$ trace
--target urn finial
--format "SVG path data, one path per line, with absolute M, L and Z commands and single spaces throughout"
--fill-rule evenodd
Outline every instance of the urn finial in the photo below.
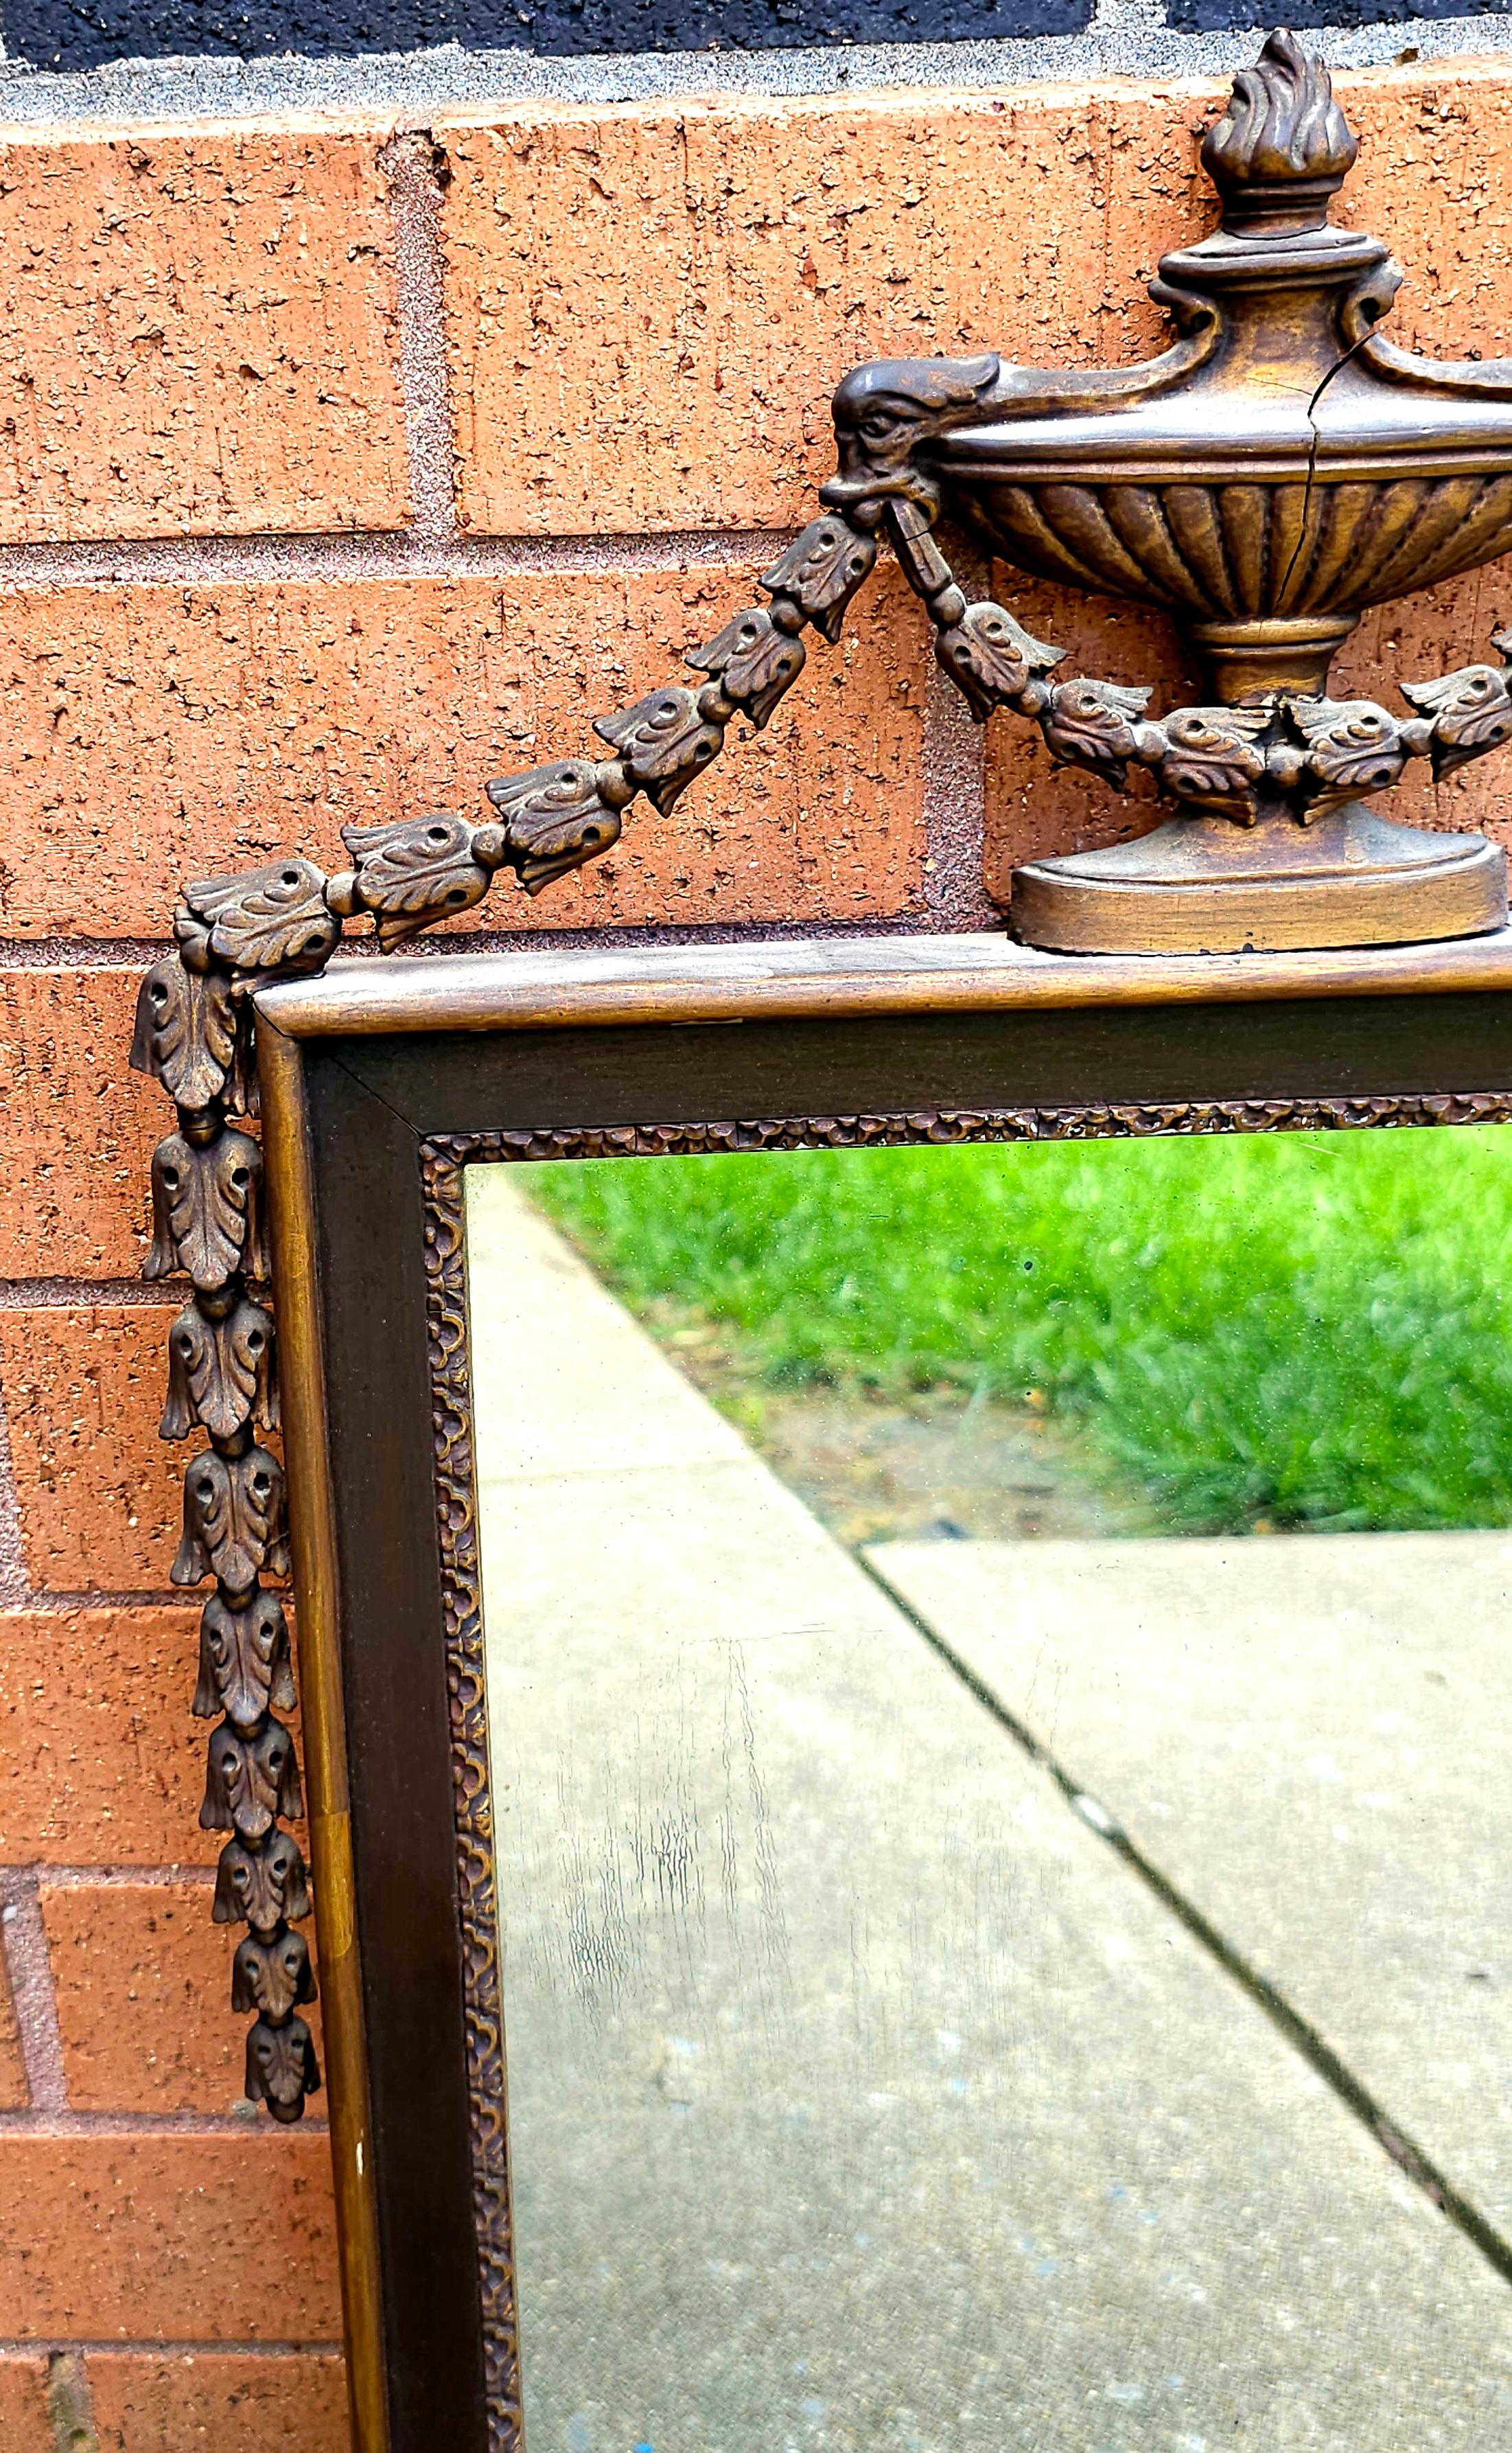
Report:
M 1326 221 L 1328 202 L 1357 159 L 1358 144 L 1334 96 L 1326 68 L 1286 30 L 1269 35 L 1257 64 L 1235 74 L 1232 95 L 1221 118 L 1208 130 L 1202 148 L 1202 162 L 1224 199 L 1224 229 L 1235 235 L 1288 236 L 1320 227 Z

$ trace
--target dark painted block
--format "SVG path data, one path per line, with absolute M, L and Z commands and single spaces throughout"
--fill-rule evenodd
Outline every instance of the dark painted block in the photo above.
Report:
M 1249 27 L 1258 23 L 1253 0 L 1167 0 L 1168 22 L 1182 30 L 1208 31 Z M 1379 0 L 1295 0 L 1285 14 L 1285 23 L 1293 28 L 1325 27 L 1356 28 L 1381 23 L 1385 13 Z M 1425 19 L 1479 15 L 1490 17 L 1512 13 L 1512 0 L 1412 0 L 1411 14 Z
M 288 51 L 315 55 L 411 50 L 453 41 L 468 48 L 518 48 L 544 54 L 728 49 L 1024 37 L 1075 32 L 1088 24 L 1092 0 L 0 0 L 0 14 L 9 56 L 40 68 L 78 71 L 115 59 L 177 54 L 254 57 Z

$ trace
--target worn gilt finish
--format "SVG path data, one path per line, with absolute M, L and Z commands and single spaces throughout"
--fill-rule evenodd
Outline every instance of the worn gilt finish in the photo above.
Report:
M 1421 941 L 1501 927 L 1506 916 L 1504 858 L 1483 841 L 1398 827 L 1366 805 L 1422 757 L 1439 776 L 1512 736 L 1512 701 L 1504 662 L 1403 687 L 1412 714 L 1327 695 L 1328 664 L 1364 609 L 1478 567 L 1512 548 L 1512 362 L 1436 364 L 1397 349 L 1377 331 L 1403 278 L 1381 241 L 1330 225 L 1329 205 L 1359 151 L 1321 63 L 1277 32 L 1204 138 L 1202 160 L 1224 202 L 1219 231 L 1164 258 L 1150 292 L 1176 328 L 1171 348 L 1135 368 L 1060 371 L 1011 366 L 998 357 L 874 363 L 846 376 L 834 400 L 841 469 L 822 496 L 865 528 L 879 515 L 937 627 L 939 655 L 980 720 L 999 703 L 1039 721 L 1051 752 L 1121 788 L 1131 762 L 1147 766 L 1175 817 L 1136 844 L 1025 867 L 1013 881 L 1014 925 L 1027 942 L 1077 951 L 1209 950 Z M 1040 676 L 1058 661 L 995 607 L 967 608 L 930 532 L 942 509 L 963 516 L 1016 566 L 1068 585 L 1166 608 L 1211 675 L 1213 704 L 1148 720 L 1145 691 L 1101 681 L 1047 688 Z
M 487 1719 L 487 1681 L 468 1366 L 463 1174 L 470 1146 L 432 1141 L 421 1152 L 426 1219 L 427 1320 L 450 1727 L 459 1920 L 462 1937 L 469 2124 L 489 2453 L 522 2453 L 519 2351 L 507 2132 L 507 2082 Z
M 1502 857 L 1476 840 L 1392 828 L 1363 806 L 1422 759 L 1440 776 L 1512 738 L 1512 632 L 1495 638 L 1505 661 L 1403 687 L 1411 714 L 1326 696 L 1326 663 L 1363 607 L 1487 559 L 1512 542 L 1512 366 L 1429 368 L 1374 332 L 1400 278 L 1378 244 L 1327 227 L 1327 204 L 1355 153 L 1322 69 L 1274 36 L 1204 148 L 1226 204 L 1222 232 L 1166 261 L 1155 288 L 1178 336 L 1148 367 L 1056 377 L 981 359 L 885 364 L 847 376 L 834 401 L 840 464 L 818 516 L 762 578 L 766 605 L 742 609 L 686 659 L 692 673 L 596 722 L 605 756 L 564 759 L 487 784 L 486 815 L 437 814 L 342 831 L 349 865 L 329 876 L 303 855 L 184 888 L 170 953 L 143 981 L 131 1063 L 162 1082 L 177 1119 L 151 1161 L 153 1240 L 144 1274 L 188 1284 L 169 1332 L 163 1437 L 205 1441 L 187 1469 L 176 1585 L 206 1585 L 194 1712 L 210 1721 L 202 1825 L 224 1834 L 212 1914 L 247 1928 L 232 1956 L 231 2006 L 248 2019 L 247 2094 L 293 2123 L 320 2083 L 311 2036 L 310 1878 L 289 1824 L 302 1816 L 289 1630 L 277 1585 L 289 1567 L 276 1372 L 251 1060 L 253 993 L 323 971 L 349 925 L 368 919 L 383 953 L 484 900 L 504 869 L 530 895 L 611 848 L 638 794 L 665 815 L 719 754 L 736 716 L 761 728 L 804 669 L 806 628 L 832 643 L 885 539 L 931 615 L 938 657 L 980 722 L 1002 707 L 1038 725 L 1050 753 L 1119 788 L 1143 765 L 1175 817 L 1141 844 L 1020 872 L 1015 913 L 1031 942 L 1133 953 L 1378 944 L 1486 931 L 1505 915 Z M 1512 1119 L 1512 1094 L 948 1109 L 487 1135 L 424 1144 L 429 1337 L 481 2290 L 492 2453 L 518 2453 L 520 2424 L 505 2124 L 504 2048 L 484 1711 L 483 1643 L 467 1372 L 460 1173 L 466 1163 L 809 1147 L 1472 1123 Z M 332 1527 L 308 1515 L 297 1528 L 314 1636 L 305 1668 L 328 2014 L 353 2390 L 363 2453 L 380 2453 L 387 2432 L 335 1615 Z M 947 510 L 965 512 L 1026 568 L 1171 607 L 1211 666 L 1212 704 L 1151 717 L 1143 688 L 1054 676 L 1062 652 L 960 588 L 934 531 Z M 285 1287 L 291 1412 L 319 1413 L 318 1326 Z M 269 1180 L 300 1172 L 273 1132 Z
M 530 895 L 611 848 L 638 792 L 665 814 L 718 750 L 737 714 L 761 728 L 805 666 L 804 628 L 836 641 L 847 604 L 876 562 L 877 540 L 826 512 L 808 527 L 762 580 L 770 608 L 746 608 L 688 658 L 701 687 L 667 686 L 595 724 L 612 757 L 556 762 L 487 784 L 492 815 L 480 825 L 448 813 L 342 831 L 352 867 L 330 877 L 303 856 L 185 887 L 173 927 L 178 950 L 152 967 L 141 987 L 131 1064 L 161 1082 L 177 1107 L 177 1130 L 158 1146 L 151 1164 L 153 1232 L 147 1277 L 186 1276 L 191 1296 L 170 1328 L 164 1439 L 205 1433 L 210 1445 L 185 1472 L 182 1545 L 170 1574 L 177 1585 L 215 1584 L 204 1609 L 196 1713 L 220 1719 L 210 1741 L 202 1825 L 229 1833 L 212 1913 L 251 1929 L 233 1964 L 233 2008 L 256 2012 L 247 2044 L 246 2093 L 282 2122 L 296 2122 L 321 2081 L 305 2009 L 316 1984 L 294 1923 L 310 1913 L 304 1862 L 281 1824 L 303 1812 L 292 1740 L 277 1714 L 294 1704 L 287 1625 L 262 1577 L 288 1572 L 283 1466 L 256 1437 L 278 1429 L 274 1321 L 249 1286 L 266 1277 L 259 1144 L 236 1123 L 252 1107 L 249 991 L 324 969 L 348 921 L 370 917 L 382 951 L 480 902 L 507 868 Z
M 686 659 L 699 684 L 670 684 L 594 724 L 609 756 L 560 760 L 487 784 L 485 820 L 445 812 L 342 832 L 351 866 L 330 876 L 303 855 L 187 887 L 175 918 L 176 949 L 144 982 L 132 1062 L 164 1083 L 179 1118 L 152 1159 L 153 1239 L 148 1276 L 185 1275 L 191 1294 L 171 1328 L 164 1438 L 203 1430 L 210 1445 L 187 1471 L 178 1583 L 215 1581 L 196 1709 L 220 1714 L 203 1820 L 254 1854 L 298 1800 L 297 1772 L 269 1791 L 258 1768 L 288 1705 L 287 1646 L 260 1655 L 265 1574 L 286 1572 L 282 1467 L 256 1437 L 277 1428 L 273 1321 L 250 1287 L 263 1277 L 259 1149 L 238 1122 L 251 1105 L 249 989 L 322 970 L 349 922 L 370 919 L 383 952 L 481 902 L 506 868 L 530 895 L 611 848 L 638 794 L 665 815 L 720 752 L 737 715 L 760 729 L 805 668 L 805 628 L 832 643 L 885 537 L 935 626 L 937 656 L 981 722 L 1001 706 L 1037 724 L 1052 755 L 1119 788 L 1143 765 L 1179 816 L 1145 841 L 1020 872 L 1015 906 L 1029 936 L 1076 948 L 1317 945 L 1465 934 L 1505 918 L 1502 855 L 1477 840 L 1389 828 L 1363 805 L 1420 758 L 1441 775 L 1512 738 L 1512 633 L 1496 637 L 1508 661 L 1407 687 L 1411 716 L 1322 694 L 1327 660 L 1362 605 L 1487 557 L 1511 538 L 1512 368 L 1424 368 L 1373 335 L 1400 279 L 1379 243 L 1329 228 L 1325 210 L 1356 150 L 1321 67 L 1278 34 L 1206 138 L 1204 159 L 1226 200 L 1223 231 L 1165 262 L 1154 289 L 1179 327 L 1173 349 L 1144 368 L 1053 377 L 982 358 L 875 364 L 846 376 L 834 400 L 840 472 L 823 490 L 826 506 L 761 579 L 767 605 L 742 609 Z M 1027 567 L 1177 606 L 1213 663 L 1216 704 L 1149 717 L 1146 690 L 1098 679 L 1051 679 L 1062 655 L 992 601 L 968 602 L 933 533 L 948 504 L 971 508 Z M 318 2079 L 301 2000 L 266 1987 L 249 2049 L 248 2092 L 291 2122 Z M 298 1909 L 250 1895 L 253 1939 L 275 1952 Z M 1364 462 L 1388 450 L 1398 476 L 1377 482 Z M 1095 485 L 1078 469 L 1094 442 L 1103 456 Z M 1318 386 L 1300 428 L 1299 374 Z

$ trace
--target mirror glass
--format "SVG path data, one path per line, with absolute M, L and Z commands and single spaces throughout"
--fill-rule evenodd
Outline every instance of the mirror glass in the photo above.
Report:
M 1512 1500 L 1512 1134 L 1493 1128 L 785 1153 L 471 1167 L 466 1180 L 469 1303 L 527 2443 L 533 2453 L 1279 2453 L 1492 2444 L 1512 2431 L 1512 1964 L 1504 1899 Z

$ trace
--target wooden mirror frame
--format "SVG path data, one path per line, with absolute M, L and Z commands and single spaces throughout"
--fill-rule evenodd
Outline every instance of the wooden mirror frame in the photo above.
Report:
M 1231 957 L 1075 958 L 1034 953 L 996 936 L 806 941 L 619 952 L 433 956 L 389 965 L 354 959 L 254 995 L 264 1158 L 271 1217 L 308 1795 L 355 2442 L 361 2453 L 515 2453 L 520 2436 L 505 2124 L 502 2019 L 490 1849 L 461 1201 L 466 1165 L 758 1148 L 1488 1123 L 1512 1119 L 1512 932 L 1427 947 Z

